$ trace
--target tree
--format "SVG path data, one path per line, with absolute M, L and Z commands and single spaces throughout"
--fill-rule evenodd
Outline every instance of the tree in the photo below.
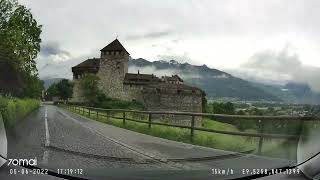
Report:
M 26 82 L 28 82 L 23 89 L 24 89 L 24 95 L 25 97 L 34 98 L 38 98 L 42 96 L 42 92 L 44 89 L 44 82 L 41 80 L 35 75 L 29 75 L 25 78 L 26 80 Z
M 234 103 L 228 102 L 223 105 L 223 106 L 225 110 L 225 113 L 228 114 L 235 114 L 235 108 L 233 104 Z
M 45 96 L 46 100 L 52 100 L 52 97 L 60 95 L 59 94 L 57 87 L 55 82 L 54 84 L 50 85 L 48 89 L 46 91 L 46 98 Z
M 105 97 L 98 87 L 99 79 L 100 81 L 99 77 L 93 74 L 86 74 L 80 81 L 80 86 L 82 90 L 83 94 L 84 97 L 89 104 L 90 105 L 95 105 L 99 103 L 99 99 L 104 98 L 106 98 Z
M 243 110 L 239 110 L 237 113 L 237 115 L 245 115 L 245 112 Z
M 56 86 L 57 86 L 57 88 L 60 98 L 66 101 L 70 98 L 72 97 L 73 91 L 73 84 L 66 79 L 64 79 L 59 82 L 58 82 Z
M 40 96 L 43 88 L 43 85 L 37 76 L 37 72 L 35 60 L 40 49 L 41 37 L 40 39 L 41 27 L 33 17 L 31 11 L 24 6 L 19 4 L 16 0 L 0 0 L 0 65 L 0 69 L 7 69 L 6 76 L 10 76 L 8 77 L 0 76 L 0 87 L 9 84 L 14 88 L 9 89 L 0 88 L 0 93 L 11 94 L 17 96 L 36 98 Z
M 233 104 L 233 103 L 230 102 L 224 103 L 213 102 L 210 106 L 211 106 L 212 112 L 212 113 L 219 114 L 235 114 L 235 108 Z
M 47 92 L 47 97 L 48 99 L 52 99 L 52 97 L 57 96 L 66 101 L 68 101 L 68 99 L 72 97 L 73 91 L 73 83 L 72 83 L 68 80 L 67 79 L 63 79 L 57 83 L 52 84 L 48 89 Z
M 10 61 L 10 63 L 14 64 L 17 69 L 32 74 L 36 74 L 37 70 L 36 68 L 36 64 L 34 60 L 40 50 L 40 46 L 41 40 L 40 36 L 41 32 L 41 25 L 38 25 L 36 20 L 33 17 L 31 11 L 24 6 L 18 4 L 16 0 L 0 0 L 0 58 L 3 60 Z

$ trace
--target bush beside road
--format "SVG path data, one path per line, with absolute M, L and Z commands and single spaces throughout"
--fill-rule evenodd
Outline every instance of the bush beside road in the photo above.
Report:
M 18 121 L 22 119 L 40 106 L 40 101 L 35 99 L 22 99 L 11 97 L 4 97 L 0 96 L 0 112 L 3 118 L 4 122 L 7 127 L 11 127 L 15 125 Z

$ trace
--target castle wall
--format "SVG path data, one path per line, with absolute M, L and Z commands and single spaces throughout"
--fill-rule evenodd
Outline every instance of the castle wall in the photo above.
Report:
M 128 71 L 128 63 L 129 55 L 123 52 L 123 53 L 116 52 L 112 52 L 113 54 L 106 55 L 102 55 L 101 57 L 100 64 L 100 68 L 97 74 L 97 75 L 100 79 L 99 83 L 99 87 L 102 91 L 104 93 L 108 96 L 112 98 L 123 99 L 121 100 L 126 100 L 126 96 L 123 90 L 123 83 L 125 75 Z
M 185 112 L 191 112 L 202 113 L 202 95 L 189 93 L 180 93 L 182 94 L 164 92 L 160 92 L 155 89 L 145 89 L 143 92 L 143 102 L 146 108 L 151 111 L 171 111 L 176 112 L 174 111 Z M 156 115 L 155 119 L 163 122 L 191 126 L 191 116 L 181 115 Z M 196 116 L 195 119 L 195 126 L 201 126 L 202 117 Z
M 74 79 L 73 82 L 74 86 L 73 84 L 73 93 L 71 101 L 76 102 L 83 102 L 84 100 L 83 94 L 82 90 L 80 86 L 80 80 L 78 79 Z
M 124 96 L 127 101 L 134 101 L 134 100 L 136 101 L 143 102 L 143 98 L 142 94 L 143 86 L 141 85 L 124 85 L 123 88 L 124 92 Z

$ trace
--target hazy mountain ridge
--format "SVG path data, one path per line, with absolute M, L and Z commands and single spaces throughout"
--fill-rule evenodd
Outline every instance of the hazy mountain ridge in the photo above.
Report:
M 233 76 L 229 74 L 219 70 L 210 68 L 205 65 L 201 66 L 197 66 L 186 63 L 180 63 L 174 60 L 168 61 L 157 61 L 151 62 L 141 58 L 137 59 L 133 59 L 129 61 L 129 71 L 134 72 L 139 70 L 141 74 L 142 73 L 153 73 L 159 76 L 164 75 L 178 74 L 184 79 L 186 84 L 198 87 L 204 90 L 207 94 L 207 98 L 211 99 L 224 98 L 232 99 L 237 100 L 242 100 L 259 101 L 263 100 L 268 101 L 281 101 L 279 98 L 254 86 L 249 82 L 239 78 Z
M 268 85 L 261 83 L 252 82 L 253 85 L 263 90 L 272 94 L 277 97 L 278 97 L 287 103 L 310 104 L 319 104 L 320 102 L 320 93 L 315 92 L 306 84 L 291 82 L 284 85 Z
M 52 84 L 57 83 L 63 79 L 64 78 L 53 78 L 49 79 L 43 79 L 44 83 L 44 88 L 47 89 L 52 85 Z

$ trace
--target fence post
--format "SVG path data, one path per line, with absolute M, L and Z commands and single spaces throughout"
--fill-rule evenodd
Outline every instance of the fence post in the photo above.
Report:
M 126 114 L 124 110 L 123 115 L 123 125 L 125 125 L 126 121 L 125 123 L 126 118 Z
M 96 114 L 96 120 L 100 119 L 99 118 L 99 113 L 97 109 Z
M 190 135 L 190 141 L 193 142 L 194 130 L 194 125 L 195 117 L 196 116 L 192 115 L 191 124 L 191 135 L 190 133 L 191 137 Z
M 263 139 L 262 135 L 261 137 L 260 135 L 258 147 L 258 154 L 261 155 L 262 153 Z M 259 125 L 259 129 L 261 135 L 263 132 L 264 126 L 264 125 L 263 121 L 259 120 L 258 119 Z
M 153 114 L 149 113 L 148 121 L 148 125 L 149 129 L 151 128 L 152 116 L 152 115 Z
M 91 114 L 90 110 L 91 111 L 89 107 L 89 119 L 90 117 L 90 112 Z
M 110 119 L 110 113 L 111 112 L 107 111 L 107 121 L 111 120 Z

